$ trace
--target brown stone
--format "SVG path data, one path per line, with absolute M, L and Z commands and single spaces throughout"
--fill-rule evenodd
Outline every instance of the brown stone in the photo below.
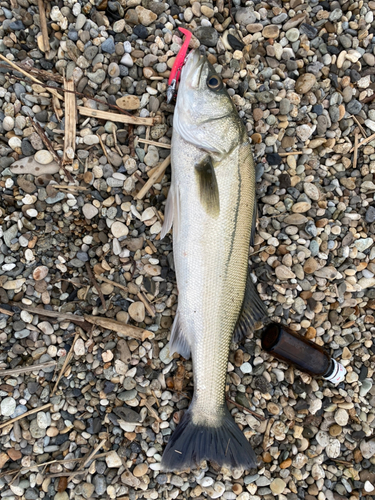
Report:
M 130 110 L 134 110 L 139 109 L 140 105 L 140 101 L 139 97 L 132 95 L 128 95 L 120 98 L 116 100 L 116 105 L 121 108 L 123 109 Z
M 274 39 L 278 38 L 280 30 L 279 29 L 276 25 L 271 24 L 264 27 L 262 34 L 264 38 L 270 38 Z
M 7 453 L 10 458 L 14 461 L 15 461 L 21 458 L 22 456 L 22 455 L 21 451 L 17 450 L 13 449 L 15 448 L 10 448 L 12 449 L 7 450 Z
M 312 274 L 318 269 L 319 265 L 317 261 L 312 257 L 309 257 L 311 258 L 307 259 L 304 265 L 304 270 L 306 274 Z
M 262 142 L 262 138 L 261 134 L 257 133 L 255 133 L 251 136 L 252 142 L 252 143 L 256 144 L 260 144 Z
M 255 108 L 253 111 L 253 117 L 255 121 L 258 121 L 262 119 L 263 117 L 263 110 L 259 108 Z
M 281 145 L 283 149 L 285 149 L 292 148 L 295 144 L 295 140 L 297 139 L 293 136 L 290 136 L 284 135 L 283 140 L 282 138 Z
M 285 460 L 280 464 L 280 467 L 281 469 L 285 469 L 290 467 L 292 463 L 292 459 L 290 458 L 289 458 Z
M 141 477 L 147 473 L 148 469 L 148 465 L 146 463 L 137 464 L 133 471 L 133 475 L 136 477 Z
M 306 332 L 305 337 L 310 340 L 315 338 L 316 336 L 316 329 L 313 327 L 309 327 Z
M 316 78 L 314 74 L 310 73 L 305 73 L 298 78 L 296 82 L 295 89 L 297 93 L 301 94 L 305 94 L 310 91 L 313 86 L 316 82 Z
M 17 183 L 20 188 L 26 193 L 30 194 L 36 191 L 36 187 L 35 184 L 27 180 L 23 177 L 19 176 L 17 180 Z
M 264 462 L 267 463 L 271 463 L 273 459 L 270 453 L 269 452 L 265 452 L 262 457 Z
M 329 433 L 332 437 L 336 437 L 340 435 L 342 432 L 342 428 L 341 426 L 337 424 L 333 424 L 329 429 Z

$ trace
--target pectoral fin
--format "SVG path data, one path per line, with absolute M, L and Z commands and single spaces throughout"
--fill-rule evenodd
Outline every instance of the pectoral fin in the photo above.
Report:
M 234 332 L 233 341 L 238 342 L 248 334 L 253 328 L 256 322 L 263 320 L 267 317 L 267 311 L 264 304 L 260 298 L 249 273 L 248 275 L 244 298 L 242 308 Z
M 195 165 L 196 179 L 197 177 L 199 195 L 200 201 L 207 214 L 214 218 L 217 218 L 220 212 L 219 193 L 217 181 L 215 172 L 211 157 L 208 154 L 200 163 Z

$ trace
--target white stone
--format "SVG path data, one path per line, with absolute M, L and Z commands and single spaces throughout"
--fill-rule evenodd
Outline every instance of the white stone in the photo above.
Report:
M 368 441 L 363 440 L 360 445 L 360 448 L 363 458 L 368 459 L 373 458 L 375 455 L 375 439 L 372 439 Z
M 14 398 L 10 397 L 7 397 L 1 400 L 0 407 L 1 415 L 4 416 L 11 416 L 14 412 L 16 408 L 16 402 Z
M 77 356 L 81 356 L 85 354 L 85 347 L 83 339 L 79 338 L 78 338 L 74 346 L 74 352 Z
M 8 142 L 8 145 L 14 150 L 18 148 L 21 148 L 22 142 L 20 138 L 16 136 L 14 136 L 10 138 Z
M 43 429 L 47 429 L 49 426 L 51 422 L 51 420 L 49 416 L 44 412 L 38 412 L 37 417 L 37 421 L 39 428 Z
M 39 164 L 46 165 L 52 162 L 53 161 L 53 157 L 51 153 L 47 150 L 40 150 L 35 153 L 34 158 Z
M 82 208 L 83 213 L 86 219 L 90 220 L 98 214 L 98 210 L 96 207 L 89 203 L 86 203 Z
M 313 132 L 313 130 L 309 125 L 305 124 L 303 125 L 301 125 L 296 128 L 296 133 L 298 137 L 302 142 L 306 142 L 309 139 Z
M 31 315 L 28 311 L 24 310 L 22 310 L 20 314 L 21 319 L 26 323 L 31 323 L 33 319 L 33 315 Z
M 111 226 L 111 231 L 114 237 L 117 238 L 119 238 L 128 235 L 129 231 L 128 227 L 123 223 L 118 221 L 115 221 Z
M 213 478 L 209 477 L 204 477 L 199 483 L 202 487 L 206 488 L 212 486 L 214 482 Z
M 331 458 L 337 458 L 339 457 L 341 452 L 340 449 L 340 441 L 337 439 L 332 439 L 326 448 L 326 452 L 328 457 Z
M 250 363 L 246 362 L 240 366 L 242 373 L 247 374 L 251 373 L 252 371 L 252 367 Z
M 316 435 L 316 439 L 319 445 L 325 448 L 327 447 L 330 441 L 330 437 L 328 433 L 324 431 L 319 431 Z
M 374 490 L 374 486 L 371 482 L 367 480 L 364 485 L 364 488 L 366 492 L 372 492 Z
M 116 451 L 112 450 L 113 451 L 110 451 L 106 457 L 106 463 L 109 468 L 118 468 L 122 466 L 122 462 L 120 457 L 119 456 Z
M 120 63 L 128 67 L 132 67 L 134 63 L 132 58 L 131 57 L 129 53 L 125 53 L 122 57 Z
M 83 139 L 84 144 L 89 145 L 94 145 L 99 143 L 99 137 L 95 135 L 86 135 Z
M 13 130 L 14 126 L 15 123 L 13 118 L 9 116 L 5 116 L 5 117 L 3 121 L 3 127 L 5 131 L 9 131 Z
M 335 416 L 334 417 L 336 423 L 342 427 L 344 427 L 347 425 L 349 418 L 349 416 L 346 410 L 342 408 L 339 408 L 336 412 Z
M 40 323 L 39 322 L 38 327 L 44 334 L 49 335 L 53 334 L 54 332 L 53 326 L 48 322 L 46 321 L 44 321 Z

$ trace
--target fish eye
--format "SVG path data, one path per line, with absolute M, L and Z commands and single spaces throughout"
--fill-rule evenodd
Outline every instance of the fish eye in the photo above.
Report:
M 217 76 L 215 75 L 216 76 L 211 76 L 207 81 L 207 85 L 210 89 L 215 90 L 220 90 L 222 87 L 222 83 L 221 79 Z

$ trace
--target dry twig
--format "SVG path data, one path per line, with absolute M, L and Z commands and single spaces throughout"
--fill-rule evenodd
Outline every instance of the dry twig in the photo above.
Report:
M 267 420 L 261 415 L 240 404 L 239 404 L 233 400 L 227 397 L 226 396 L 226 400 L 230 403 L 234 405 L 240 409 L 249 413 L 260 420 L 265 421 L 263 420 Z
M 95 276 L 98 281 L 102 281 L 106 283 L 110 284 L 127 292 L 128 290 L 128 288 L 127 287 L 123 285 L 113 281 L 103 276 L 96 274 Z
M 77 116 L 76 99 L 74 93 L 71 92 L 67 93 L 66 91 L 65 96 L 65 128 L 64 145 L 64 149 L 63 164 L 71 164 L 74 158 L 76 141 L 76 130 Z M 73 79 L 67 80 L 64 79 L 64 90 L 74 90 L 74 83 Z
M 140 143 L 143 143 L 147 145 L 151 145 L 167 149 L 171 149 L 171 145 L 169 144 L 159 142 L 147 139 L 147 129 L 146 131 L 146 139 L 138 138 L 137 137 L 137 141 Z M 145 149 L 146 152 L 146 146 L 144 149 Z
M 43 129 L 37 122 L 32 119 L 31 118 L 31 123 L 33 127 L 42 140 L 46 147 L 53 157 L 54 159 L 64 171 L 66 175 L 70 182 L 73 182 L 73 178 L 71 174 L 65 168 L 62 163 L 60 158 L 59 157 L 56 153 L 53 147 L 51 142 L 45 133 Z
M 107 153 L 107 149 L 102 140 L 101 136 L 97 134 L 96 134 L 99 140 L 100 145 L 103 151 L 103 152 L 107 159 L 109 164 L 111 163 L 110 159 Z
M 362 141 L 358 144 L 358 148 L 365 145 L 370 142 L 374 140 L 375 140 L 375 133 L 374 133 Z M 354 150 L 354 146 L 350 151 L 351 154 Z
M 354 147 L 353 164 L 353 169 L 355 170 L 357 166 L 358 154 L 358 135 L 356 132 L 354 139 Z
M 13 423 L 27 416 L 38 412 L 43 411 L 51 407 L 53 403 L 49 403 L 47 404 L 42 406 L 38 408 L 35 408 L 26 412 L 21 415 L 20 415 L 1 424 L 0 425 L 0 429 L 4 428 Z
M 115 331 L 120 336 L 126 336 L 134 338 L 143 341 L 153 336 L 153 332 L 130 325 L 122 323 L 112 319 L 96 316 L 91 316 L 85 315 L 85 319 L 90 323 L 103 328 Z
M 106 312 L 107 308 L 103 293 L 93 274 L 89 264 L 87 261 L 85 263 L 86 269 L 88 273 L 90 280 L 96 289 L 100 298 L 102 305 L 103 308 Z
M 283 157 L 293 155 L 299 155 L 303 154 L 303 151 L 300 151 L 296 152 L 291 152 L 279 153 L 278 152 L 279 156 Z
M 17 71 L 23 74 L 30 79 L 36 83 L 40 84 L 40 85 L 44 86 L 42 82 L 41 82 L 27 71 L 23 69 L 23 68 L 9 60 L 1 54 L 0 55 L 0 59 L 4 60 L 7 63 Z M 61 100 L 63 100 L 63 97 L 59 94 L 57 90 L 51 87 L 48 88 L 48 89 L 50 93 L 56 97 Z
M 142 292 L 138 292 L 137 295 L 137 296 L 144 305 L 146 309 L 152 318 L 156 317 L 155 316 L 155 313 L 153 309 L 147 299 Z
M 51 394 L 52 397 L 57 389 L 58 385 L 58 384 L 60 380 L 65 372 L 65 370 L 71 359 L 74 353 L 74 346 L 76 342 L 79 337 L 79 333 L 76 333 L 73 342 L 69 351 L 66 356 L 65 360 L 58 376 Z
M 170 164 L 171 156 L 169 155 L 154 171 L 152 175 L 151 175 L 149 179 L 136 196 L 135 198 L 140 200 L 144 198 L 148 191 L 153 185 L 160 176 L 163 172 L 164 173 L 169 164 Z
M 107 112 L 108 111 L 95 110 L 81 106 L 78 106 L 78 112 L 82 115 L 115 122 L 138 125 L 153 125 L 155 121 L 154 118 L 144 118 L 115 113 Z
M 46 16 L 45 9 L 44 0 L 38 0 L 38 6 L 40 22 L 40 25 L 42 33 L 43 42 L 43 46 L 45 54 L 48 55 L 50 48 L 48 33 Z
M 7 376 L 11 376 L 25 373 L 26 372 L 30 372 L 49 367 L 57 365 L 57 361 L 49 361 L 49 362 L 33 365 L 27 366 L 23 366 L 19 368 L 5 370 L 1 370 L 0 373 L 0 378 Z
M 8 310 L 1 307 L 0 308 L 0 313 L 5 314 L 9 316 L 13 316 L 14 314 L 14 312 Z
M 351 115 L 351 117 L 357 124 L 364 138 L 367 138 L 368 137 L 366 132 L 356 117 L 357 116 Z

